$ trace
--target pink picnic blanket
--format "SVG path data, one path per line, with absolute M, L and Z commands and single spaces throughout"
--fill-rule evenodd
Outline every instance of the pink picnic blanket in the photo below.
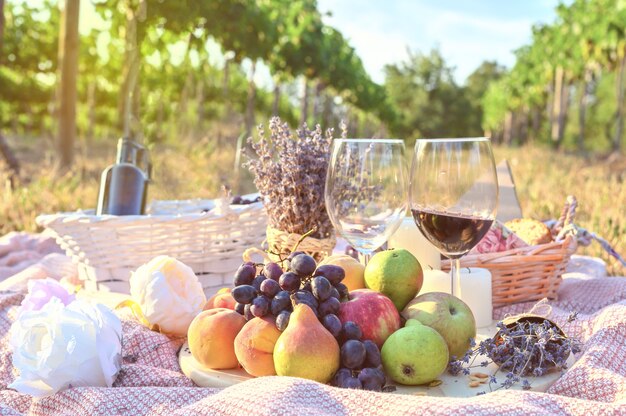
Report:
M 127 316 L 123 315 L 123 366 L 113 388 L 72 388 L 52 396 L 37 400 L 8 389 L 7 385 L 16 377 L 8 347 L 8 332 L 24 295 L 25 281 L 50 275 L 58 279 L 77 273 L 69 259 L 61 255 L 49 239 L 40 235 L 13 234 L 0 239 L 0 281 L 0 314 L 0 415 L 174 415 L 216 414 L 233 415 L 251 414 L 280 415 L 404 414 L 521 415 L 539 414 L 626 415 L 626 278 L 606 278 L 597 260 L 580 257 L 573 258 L 571 272 L 566 275 L 560 288 L 558 301 L 551 302 L 553 319 L 571 336 L 578 336 L 584 343 L 584 348 L 576 363 L 545 393 L 500 390 L 496 392 L 467 399 L 413 396 L 342 389 L 297 378 L 269 377 L 255 379 L 224 389 L 198 388 L 180 372 L 176 354 L 182 342 L 148 330 Z M 494 318 L 529 310 L 534 304 L 528 303 L 499 309 L 494 312 Z M 566 318 L 572 310 L 578 312 L 579 319 L 569 324 Z M 31 252 L 16 264 L 18 252 Z

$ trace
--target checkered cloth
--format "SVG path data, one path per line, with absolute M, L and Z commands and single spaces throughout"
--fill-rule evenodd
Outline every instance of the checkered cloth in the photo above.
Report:
M 198 388 L 181 373 L 177 360 L 177 352 L 182 342 L 148 330 L 123 314 L 123 366 L 113 388 L 72 388 L 52 396 L 37 400 L 6 388 L 16 375 L 8 348 L 8 330 L 16 315 L 16 310 L 24 295 L 21 290 L 2 291 L 2 284 L 8 281 L 19 288 L 24 287 L 24 278 L 39 278 L 39 274 L 23 270 L 20 279 L 6 280 L 0 284 L 0 415 L 116 415 L 120 414 L 143 415 L 247 414 L 288 415 L 396 414 L 487 415 L 575 414 L 586 415 L 605 414 L 626 415 L 626 278 L 606 278 L 596 260 L 575 257 L 572 263 L 576 269 L 565 278 L 560 288 L 558 301 L 551 302 L 553 319 L 571 336 L 578 336 L 584 343 L 584 348 L 576 363 L 545 393 L 500 390 L 492 393 L 467 399 L 412 396 L 341 389 L 301 379 L 284 377 L 267 377 L 255 379 L 224 389 Z M 534 304 L 528 303 L 494 310 L 494 318 L 530 310 Z M 571 311 L 579 311 L 579 319 L 569 324 L 566 318 Z M 14 249 L 0 257 L 0 271 L 4 260 Z M 66 267 L 62 259 L 55 259 L 57 267 Z M 0 256 L 4 243 L 0 238 Z M 32 261 L 27 267 L 38 267 Z

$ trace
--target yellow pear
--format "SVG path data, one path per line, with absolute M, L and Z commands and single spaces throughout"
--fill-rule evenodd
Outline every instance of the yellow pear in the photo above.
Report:
M 324 383 L 329 382 L 340 366 L 340 351 L 338 343 L 334 337 L 319 321 L 310 307 L 304 304 L 298 304 L 291 315 L 288 326 L 278 339 L 275 345 L 273 356 L 276 374 L 280 376 L 288 376 L 304 378 Z

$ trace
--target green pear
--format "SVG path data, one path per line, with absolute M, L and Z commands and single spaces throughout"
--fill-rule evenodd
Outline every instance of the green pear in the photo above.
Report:
M 441 375 L 448 365 L 449 355 L 447 344 L 441 335 L 433 329 L 422 324 L 418 321 L 411 319 L 407 321 L 406 326 L 393 333 L 385 342 L 381 351 L 382 362 L 386 373 L 394 382 L 407 385 L 418 385 L 431 382 Z
M 446 340 L 451 358 L 454 357 L 458 359 L 462 358 L 470 346 L 471 339 L 476 339 L 476 326 L 473 314 L 469 306 L 460 299 L 447 293 L 437 292 L 429 292 L 416 297 L 407 304 L 401 315 L 408 320 L 418 320 L 423 324 L 434 329 Z
M 423 281 L 423 274 L 421 266 L 418 260 L 408 251 L 404 249 L 395 249 L 378 252 L 372 257 L 365 268 L 364 276 L 366 287 L 379 292 L 391 299 L 398 311 L 402 311 L 408 302 L 412 300 L 422 287 Z
M 291 315 L 288 326 L 280 336 L 276 342 L 273 353 L 274 364 L 277 375 L 297 377 L 313 380 L 327 384 L 340 367 L 340 348 L 335 338 L 319 321 L 309 306 L 304 304 L 298 304 Z

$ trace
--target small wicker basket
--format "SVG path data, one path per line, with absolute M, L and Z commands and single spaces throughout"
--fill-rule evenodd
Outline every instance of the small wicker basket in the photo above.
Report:
M 307 236 L 303 240 L 301 234 L 291 233 L 276 229 L 268 225 L 266 234 L 267 240 L 269 259 L 273 261 L 278 261 L 288 256 L 293 248 L 297 244 L 297 250 L 302 251 L 314 257 L 318 262 L 331 255 L 336 243 L 336 237 L 333 235 L 324 239 L 319 239 Z
M 559 219 L 551 229 L 555 242 L 491 253 L 471 254 L 461 257 L 461 267 L 487 268 L 492 276 L 492 303 L 494 308 L 516 303 L 540 300 L 544 298 L 557 299 L 557 291 L 571 256 L 575 252 L 577 247 L 576 228 L 573 223 L 577 206 L 577 201 L 575 197 L 569 195 Z M 450 260 L 442 261 L 443 270 L 450 270 Z
M 575 252 L 577 245 L 575 237 L 567 236 L 563 241 L 555 242 L 494 253 L 474 254 L 464 256 L 461 260 L 461 267 L 470 267 L 485 268 L 489 270 L 492 276 L 492 302 L 494 308 L 516 303 L 540 300 L 544 298 L 557 299 L 557 291 L 561 281 L 561 276 L 564 272 L 571 256 Z M 445 271 L 450 269 L 449 261 L 445 261 L 441 263 Z
M 51 230 L 55 235 L 58 243 L 78 266 L 79 275 L 87 289 L 129 293 L 129 280 L 131 272 L 158 255 L 168 255 L 176 258 L 191 267 L 198 276 L 206 294 L 210 296 L 223 287 L 230 285 L 234 273 L 242 261 L 242 254 L 248 247 L 259 246 L 265 238 L 267 219 L 262 203 L 237 206 L 223 204 L 207 212 L 201 212 L 215 206 L 210 200 L 190 200 L 186 201 L 158 201 L 152 205 L 153 210 L 165 215 L 119 216 L 98 216 L 85 212 L 65 213 L 37 216 L 37 224 Z M 184 213 L 174 214 L 177 210 Z

